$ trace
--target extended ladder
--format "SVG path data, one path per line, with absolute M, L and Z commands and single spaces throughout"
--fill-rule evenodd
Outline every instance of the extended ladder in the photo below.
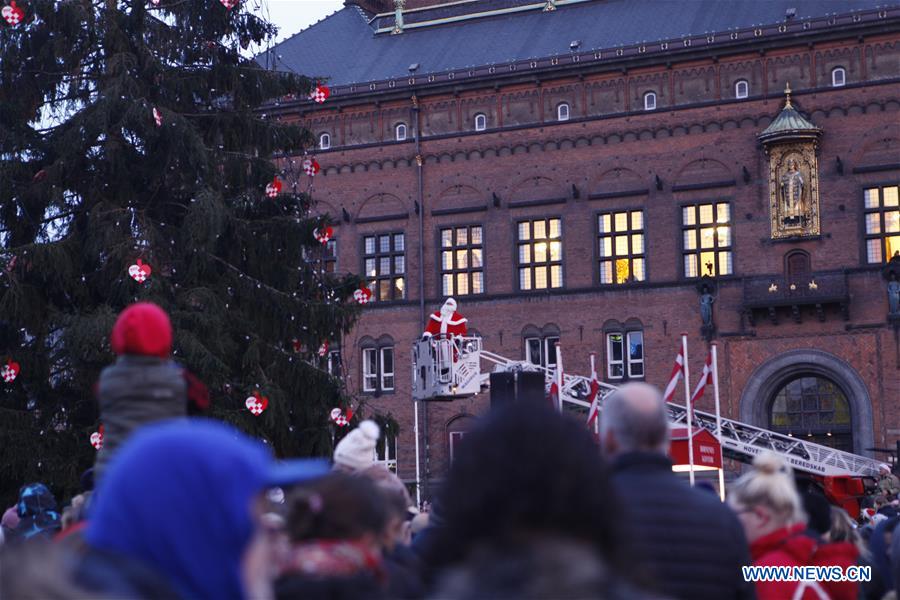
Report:
M 494 364 L 499 371 L 518 370 L 543 372 L 548 386 L 553 376 L 553 370 L 525 361 L 516 361 L 482 349 L 481 337 L 455 339 L 423 340 L 416 343 L 413 350 L 413 396 L 416 400 L 463 397 L 479 392 L 488 382 L 490 374 L 481 372 L 480 360 Z M 822 476 L 877 476 L 883 463 L 874 459 L 842 451 L 723 417 L 721 431 L 717 436 L 715 415 L 694 409 L 692 426 L 705 428 L 718 438 L 725 452 L 740 460 L 748 461 L 766 449 L 778 454 L 795 469 Z M 588 398 L 590 379 L 581 376 L 564 374 L 561 396 L 564 404 L 577 410 L 589 407 Z M 687 426 L 687 412 L 684 406 L 668 403 L 669 422 L 674 425 Z M 600 381 L 600 394 L 604 396 L 618 388 Z

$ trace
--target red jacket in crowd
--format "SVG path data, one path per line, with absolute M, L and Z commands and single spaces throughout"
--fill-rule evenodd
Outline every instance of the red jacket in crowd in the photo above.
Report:
M 799 524 L 793 526 L 780 529 L 753 542 L 750 548 L 754 566 L 839 566 L 844 569 L 857 564 L 858 549 L 850 542 L 822 543 L 804 534 L 805 525 Z M 796 581 L 757 581 L 756 588 L 759 600 L 820 600 L 824 596 L 816 589 L 816 585 L 832 600 L 857 600 L 858 582 L 844 582 L 822 581 L 808 584 L 802 595 L 795 599 L 795 594 L 800 583 Z

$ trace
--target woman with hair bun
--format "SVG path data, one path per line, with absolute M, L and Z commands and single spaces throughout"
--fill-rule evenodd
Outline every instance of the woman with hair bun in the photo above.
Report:
M 742 524 L 748 541 L 754 566 L 838 566 L 844 569 L 857 563 L 858 549 L 850 542 L 824 543 L 805 534 L 807 517 L 790 468 L 777 454 L 767 452 L 755 457 L 752 468 L 734 483 L 730 491 L 729 502 Z M 756 588 L 759 600 L 856 600 L 859 585 L 855 582 L 817 581 L 757 581 Z

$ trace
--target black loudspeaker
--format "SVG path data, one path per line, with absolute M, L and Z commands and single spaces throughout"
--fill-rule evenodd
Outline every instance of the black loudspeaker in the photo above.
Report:
M 514 372 L 505 372 L 491 373 L 490 378 L 491 400 L 491 406 L 495 407 L 511 402 L 546 402 L 544 374 L 539 372 L 512 371 Z

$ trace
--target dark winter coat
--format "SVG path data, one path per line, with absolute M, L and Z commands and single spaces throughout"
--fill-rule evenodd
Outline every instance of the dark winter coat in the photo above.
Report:
M 73 582 L 86 591 L 104 598 L 127 598 L 131 600 L 155 600 L 163 598 L 174 600 L 182 598 L 168 582 L 165 578 L 145 565 L 121 554 L 94 549 L 89 549 L 75 561 L 71 575 Z
M 662 454 L 646 452 L 635 452 L 622 455 L 613 462 L 613 484 L 624 507 L 625 528 L 630 532 L 631 552 L 639 578 L 649 578 L 653 590 L 669 597 L 686 600 L 721 600 L 755 598 L 753 584 L 744 581 L 741 567 L 750 565 L 750 555 L 743 529 L 734 513 L 715 496 L 706 491 L 694 489 L 672 472 L 672 462 Z
M 150 423 L 167 419 L 186 416 L 186 382 L 181 368 L 168 359 L 147 356 L 123 355 L 113 364 L 102 371 L 99 382 L 98 396 L 102 422 L 104 426 L 103 447 L 98 453 L 95 465 L 94 480 L 99 482 L 107 465 L 117 450 L 135 430 Z

